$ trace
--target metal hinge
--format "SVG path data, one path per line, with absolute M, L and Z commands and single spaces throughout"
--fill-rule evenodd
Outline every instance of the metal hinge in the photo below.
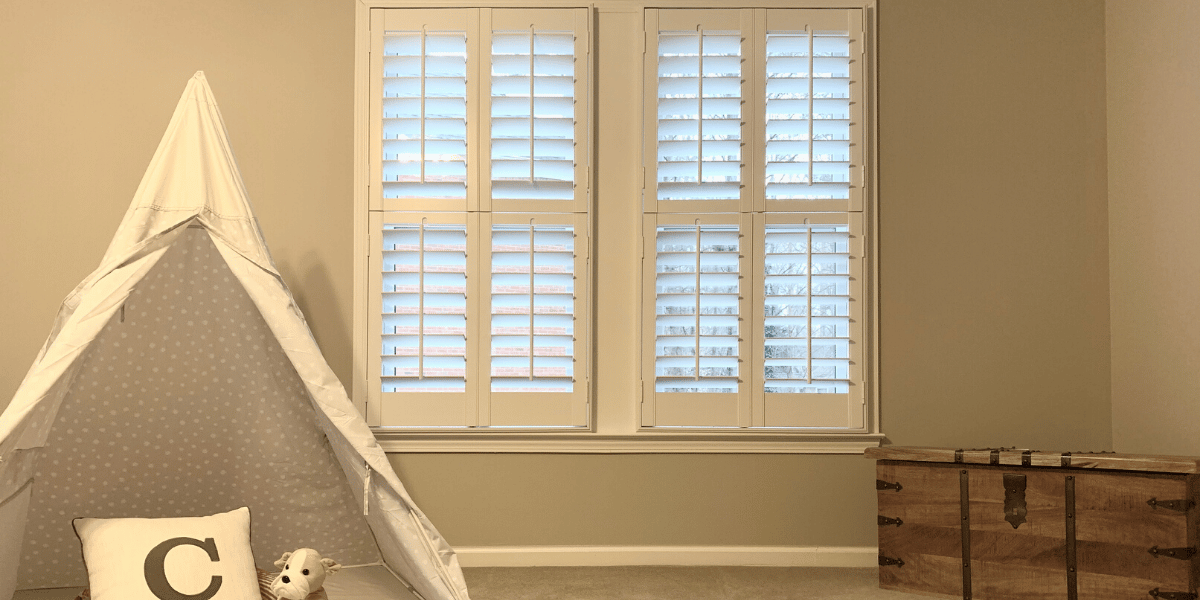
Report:
M 895 525 L 898 527 L 902 525 L 903 523 L 902 519 L 898 518 L 891 518 L 880 515 L 877 520 L 879 526 Z
M 1158 587 L 1148 592 L 1150 596 L 1167 600 L 1197 600 L 1197 594 L 1189 592 L 1181 592 L 1161 591 Z
M 1194 506 L 1194 502 L 1190 499 L 1184 500 L 1158 500 L 1152 497 L 1146 503 L 1155 509 L 1159 507 L 1182 512 L 1185 512 Z
M 879 490 L 894 489 L 897 493 L 902 489 L 902 485 L 898 482 L 892 483 L 877 479 L 876 484 L 876 489 Z
M 1197 553 L 1196 547 L 1166 548 L 1161 549 L 1156 545 L 1147 551 L 1156 558 L 1163 556 L 1184 560 L 1189 559 Z
M 903 567 L 905 563 L 902 559 L 896 558 L 891 558 L 881 554 L 879 556 L 879 566 L 893 566 Z

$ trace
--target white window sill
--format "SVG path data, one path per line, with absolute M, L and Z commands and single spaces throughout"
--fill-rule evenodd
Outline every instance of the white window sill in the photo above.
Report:
M 786 434 L 752 433 L 729 434 L 640 432 L 628 435 L 607 435 L 573 432 L 552 433 L 504 432 L 399 432 L 382 428 L 372 428 L 380 446 L 385 452 L 398 453 L 558 453 L 581 454 L 661 454 L 668 453 L 715 454 L 862 454 L 866 448 L 877 447 L 885 436 L 881 434 Z

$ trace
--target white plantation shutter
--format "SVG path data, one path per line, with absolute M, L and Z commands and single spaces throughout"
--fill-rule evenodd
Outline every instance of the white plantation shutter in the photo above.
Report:
M 375 11 L 373 25 L 383 30 L 375 40 L 372 53 L 376 75 L 372 92 L 373 132 L 379 159 L 372 162 L 372 179 L 381 186 L 373 208 L 396 210 L 465 210 L 468 205 L 468 145 L 475 136 L 476 121 L 471 115 L 470 88 L 476 78 L 471 64 L 477 45 L 473 32 L 478 19 L 475 10 L 437 10 Z
M 722 9 L 700 10 L 648 9 L 645 74 L 647 139 L 644 154 L 646 158 L 645 207 L 646 212 L 861 211 L 864 133 L 861 11 L 810 9 Z
M 757 407 L 758 394 L 762 394 L 762 417 L 754 419 L 759 426 L 851 429 L 864 427 L 862 404 L 862 285 L 858 274 L 862 260 L 861 218 L 856 214 L 788 214 L 756 215 L 756 229 L 761 234 L 754 261 L 760 276 L 754 296 L 761 313 L 753 333 L 761 361 L 751 379 Z
M 588 56 L 588 22 L 586 9 L 493 9 L 483 11 L 492 61 L 482 77 L 490 98 L 489 133 L 491 146 L 484 207 L 496 211 L 520 211 L 587 212 L 589 102 L 586 72 Z
M 749 387 L 743 384 L 747 309 L 742 286 L 748 261 L 743 259 L 744 223 L 716 218 L 659 217 L 647 217 L 645 227 L 647 268 L 643 285 L 655 292 L 647 298 L 647 314 L 652 315 L 654 327 L 646 333 L 648 346 L 654 350 L 644 358 L 644 372 L 654 375 L 644 382 L 655 401 L 643 405 L 644 417 L 659 426 L 736 426 L 749 415 L 746 406 Z
M 767 94 L 766 127 L 767 138 L 766 195 L 767 199 L 848 199 L 849 167 L 849 102 L 848 35 L 816 35 L 812 32 L 767 34 Z
M 382 213 L 372 214 L 372 227 L 378 234 L 371 262 L 377 274 L 372 291 L 373 330 L 379 334 L 377 352 L 372 352 L 371 369 L 378 379 L 381 420 L 389 425 L 455 426 L 469 418 L 474 400 L 473 376 L 468 366 L 476 362 L 475 349 L 468 342 L 472 337 L 470 312 L 478 297 L 469 262 L 473 223 L 460 213 Z
M 653 334 L 645 334 L 642 426 L 659 427 L 784 428 L 863 430 L 865 423 L 862 358 L 863 330 L 862 174 L 864 137 L 862 85 L 862 13 L 857 10 L 745 9 L 679 10 L 647 10 L 646 121 L 646 161 L 643 277 L 645 318 L 654 322 Z M 718 272 L 727 265 L 735 266 L 731 278 Z
M 855 22 L 855 11 L 766 9 L 766 29 L 762 33 L 765 68 L 763 121 L 765 130 L 763 191 L 766 211 L 859 210 L 861 206 L 862 134 L 861 21 Z
M 751 15 L 751 10 L 652 10 L 647 10 L 647 34 L 651 51 L 647 53 L 647 88 L 654 91 L 655 101 L 647 106 L 647 119 L 654 133 L 647 140 L 646 155 L 653 168 L 648 169 L 647 206 L 657 206 L 659 211 L 721 211 L 736 210 L 743 198 L 742 153 L 745 87 L 743 77 L 744 55 L 740 23 Z
M 577 276 L 586 270 L 586 221 L 582 216 L 532 217 L 511 214 L 490 216 L 491 239 L 488 260 L 490 299 L 488 324 L 489 384 L 486 407 L 492 426 L 576 426 L 586 424 L 586 386 L 582 371 L 587 367 L 584 338 L 577 329 L 578 316 L 586 303 L 586 280 Z
M 643 426 L 680 427 L 858 429 L 864 427 L 862 379 L 862 283 L 858 274 L 862 261 L 862 218 L 856 214 L 775 213 L 738 216 L 652 215 L 646 216 L 643 287 L 654 292 L 646 296 L 644 313 L 655 324 L 645 334 L 644 377 Z
M 574 37 L 572 32 L 540 32 L 532 29 L 522 32 L 493 32 L 491 124 L 492 146 L 491 168 L 493 199 L 542 199 L 573 200 L 574 154 L 574 76 Z
M 369 368 L 373 383 L 367 402 L 378 404 L 379 425 L 399 427 L 579 427 L 587 424 L 586 332 L 576 325 L 586 312 L 589 155 L 588 9 L 372 9 L 373 140 L 369 267 L 372 277 L 371 335 L 380 337 Z
M 525 31 L 495 31 L 492 35 L 493 59 L 491 77 L 491 199 L 496 200 L 556 201 L 571 209 L 576 193 L 576 86 L 576 37 L 572 31 L 540 31 L 531 27 Z

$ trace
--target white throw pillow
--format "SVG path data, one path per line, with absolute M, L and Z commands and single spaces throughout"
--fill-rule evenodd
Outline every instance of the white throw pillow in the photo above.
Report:
M 77 518 L 72 523 L 81 542 L 93 600 L 260 600 L 258 581 L 250 544 L 250 516 L 248 508 L 243 507 L 230 512 L 210 516 L 148 519 L 138 518 Z

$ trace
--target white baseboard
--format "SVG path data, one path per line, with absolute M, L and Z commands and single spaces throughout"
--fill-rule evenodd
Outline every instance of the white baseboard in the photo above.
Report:
M 712 546 L 479 546 L 475 547 L 455 547 L 461 567 L 610 566 L 742 566 L 815 567 L 870 567 L 878 565 L 878 547 Z

